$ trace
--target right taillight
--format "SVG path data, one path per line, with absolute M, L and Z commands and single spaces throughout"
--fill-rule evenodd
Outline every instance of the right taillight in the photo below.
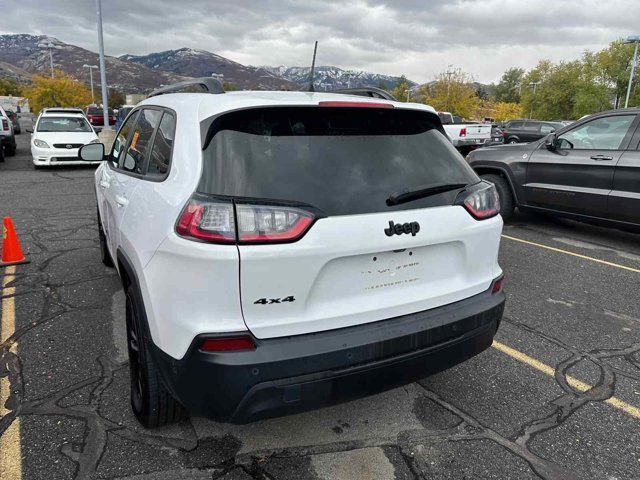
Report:
M 234 203 L 230 201 L 205 200 L 199 198 L 192 198 L 182 212 L 176 226 L 176 233 L 183 237 L 213 243 L 235 243 L 248 244 L 285 243 L 295 241 L 302 237 L 309 229 L 316 217 L 313 213 L 299 207 L 248 203 Z
M 9 128 L 8 120 L 4 118 L 2 120 L 2 125 L 4 130 L 8 130 Z
M 499 196 L 495 187 L 492 183 L 485 182 L 483 181 L 463 191 L 458 198 L 457 203 L 462 205 L 475 219 L 480 220 L 486 219 L 494 216 L 498 214 L 500 210 Z

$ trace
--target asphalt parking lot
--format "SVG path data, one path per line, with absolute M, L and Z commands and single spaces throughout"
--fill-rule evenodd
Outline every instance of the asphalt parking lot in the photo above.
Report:
M 18 135 L 18 155 L 0 164 L 0 216 L 10 215 L 32 263 L 0 270 L 2 313 L 0 363 L 0 478 L 38 479 L 95 478 L 132 479 L 531 479 L 640 479 L 640 235 L 534 215 L 519 214 L 505 229 L 499 259 L 506 276 L 507 307 L 495 346 L 470 361 L 422 381 L 372 397 L 307 413 L 237 427 L 193 417 L 171 427 L 150 431 L 140 428 L 130 410 L 124 323 L 124 297 L 115 272 L 100 263 L 91 168 L 32 169 L 27 134 Z

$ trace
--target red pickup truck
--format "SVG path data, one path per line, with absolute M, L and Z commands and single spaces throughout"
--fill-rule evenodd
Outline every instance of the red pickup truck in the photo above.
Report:
M 87 107 L 85 113 L 85 114 L 91 125 L 99 127 L 104 126 L 103 111 L 101 107 Z M 112 109 L 108 108 L 109 125 L 114 125 L 116 121 L 116 118 Z

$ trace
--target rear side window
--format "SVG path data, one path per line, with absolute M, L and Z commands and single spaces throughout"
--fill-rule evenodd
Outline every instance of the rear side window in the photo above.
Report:
M 456 191 L 388 207 L 385 200 L 392 194 L 421 186 L 478 182 L 477 177 L 443 134 L 436 115 L 428 112 L 398 109 L 314 107 L 277 107 L 245 110 L 226 114 L 214 120 L 209 128 L 203 153 L 203 172 L 198 190 L 202 193 L 298 202 L 316 207 L 327 215 L 346 215 L 419 208 L 452 203 Z
M 162 112 L 158 110 L 147 109 L 143 109 L 139 115 L 130 140 L 126 155 L 122 155 L 119 160 L 118 167 L 124 170 L 135 173 L 143 173 L 144 163 L 146 157 L 149 151 L 151 139 L 155 130 L 159 124 Z
M 516 121 L 517 122 L 511 122 L 506 125 L 506 128 L 515 129 L 522 128 L 524 124 L 524 122 L 520 122 Z
M 147 170 L 147 175 L 160 177 L 165 175 L 168 171 L 170 162 L 175 130 L 175 118 L 173 114 L 165 111 L 156 134 Z

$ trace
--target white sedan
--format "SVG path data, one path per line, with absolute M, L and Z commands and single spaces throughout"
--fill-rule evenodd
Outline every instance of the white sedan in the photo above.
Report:
M 53 165 L 86 165 L 87 163 L 78 159 L 78 151 L 81 146 L 91 143 L 100 143 L 97 134 L 84 115 L 80 113 L 57 112 L 49 110 L 44 112 L 39 116 L 31 137 L 31 150 L 34 167 Z

